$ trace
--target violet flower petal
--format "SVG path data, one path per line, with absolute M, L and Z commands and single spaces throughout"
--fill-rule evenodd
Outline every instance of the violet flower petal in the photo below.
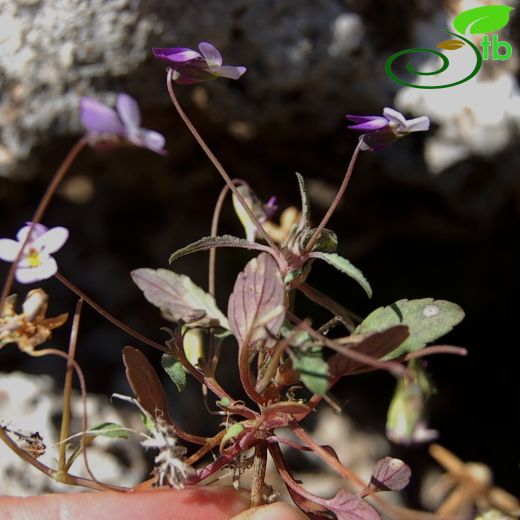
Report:
M 219 51 L 211 44 L 207 42 L 201 42 L 199 45 L 199 49 L 209 68 L 212 69 L 219 69 L 222 65 L 222 57 Z
M 124 127 L 117 114 L 113 109 L 98 101 L 92 98 L 86 97 L 82 97 L 80 103 L 80 117 L 83 124 L 88 132 L 96 134 L 108 134 L 116 136 L 124 135 L 125 131 Z
M 406 126 L 408 132 L 412 132 L 425 131 L 429 130 L 430 126 L 430 119 L 426 116 L 421 116 L 407 121 Z
M 390 123 L 396 125 L 399 130 L 403 127 L 406 128 L 406 119 L 403 114 L 389 107 L 385 107 L 383 111 L 383 115 L 387 118 Z
M 164 150 L 164 146 L 166 141 L 164 136 L 157 132 L 150 130 L 145 129 L 141 129 L 140 134 L 140 145 L 160 154 L 165 155 L 168 153 Z
M 242 66 L 222 66 L 215 71 L 215 75 L 220 77 L 224 77 L 235 80 L 239 79 L 246 71 L 246 67 Z
M 349 129 L 367 131 L 372 131 L 379 130 L 388 126 L 389 122 L 385 117 L 379 116 L 359 116 L 347 115 L 346 118 L 358 124 L 348 126 Z
M 141 122 L 141 116 L 139 107 L 135 99 L 128 95 L 121 92 L 116 99 L 116 107 L 120 118 L 129 134 L 131 134 L 139 129 Z
M 198 59 L 202 59 L 202 55 L 193 50 L 186 48 L 152 48 L 152 51 L 155 57 L 161 59 L 166 60 L 174 64 L 182 64 L 194 60 Z

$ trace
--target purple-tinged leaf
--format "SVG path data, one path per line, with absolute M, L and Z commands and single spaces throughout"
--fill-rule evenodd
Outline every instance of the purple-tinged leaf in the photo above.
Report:
M 308 516 L 310 520 L 331 520 L 332 517 L 328 510 L 308 499 L 299 494 L 293 489 L 290 486 L 286 485 L 286 487 L 292 499 L 296 506 Z
M 123 359 L 126 369 L 126 373 L 128 381 L 140 405 L 154 418 L 159 415 L 165 420 L 170 421 L 166 394 L 155 370 L 142 352 L 134 347 L 126 346 L 123 350 Z
M 369 487 L 371 492 L 386 491 L 398 491 L 404 489 L 409 483 L 411 476 L 411 468 L 405 463 L 402 460 L 390 457 L 385 457 L 377 462 L 371 478 Z
M 271 250 L 267 246 L 229 235 L 223 235 L 225 236 L 209 237 L 205 237 L 176 251 L 170 256 L 169 261 L 170 265 L 174 261 L 181 257 L 189 254 L 206 250 L 217 247 L 233 247 L 254 250 L 267 251 Z
M 379 514 L 373 507 L 360 497 L 345 490 L 341 489 L 333 498 L 325 500 L 326 499 L 314 500 L 336 514 L 338 520 L 382 520 Z
M 153 419 L 160 418 L 169 423 L 173 428 L 175 434 L 179 437 L 189 442 L 200 445 L 205 445 L 209 439 L 191 434 L 174 424 L 169 414 L 167 397 L 161 382 L 155 370 L 146 357 L 140 350 L 130 346 L 126 346 L 123 350 L 123 359 L 126 369 L 126 373 L 128 381 L 139 403 L 145 411 L 149 413 Z
M 382 359 L 385 355 L 392 351 L 408 337 L 408 329 L 406 326 L 398 325 L 388 329 L 368 335 L 359 342 L 351 345 L 351 349 L 372 357 L 376 360 Z M 373 370 L 373 368 L 357 360 L 350 358 L 338 353 L 328 358 L 330 379 L 333 383 L 343 376 L 350 375 Z M 346 340 L 350 339 L 347 336 Z
M 132 279 L 143 292 L 146 299 L 151 303 L 159 308 L 166 319 L 173 321 L 183 320 L 187 326 L 192 327 L 196 326 L 200 327 L 219 326 L 225 329 L 230 329 L 226 318 L 217 306 L 214 297 L 204 291 L 190 280 L 188 276 L 178 274 L 172 271 L 164 269 L 157 269 L 141 268 L 131 272 Z M 202 316 L 196 321 L 192 320 L 194 316 Z
M 330 499 L 325 499 L 309 492 L 295 480 L 288 469 L 280 449 L 276 444 L 269 444 L 269 450 L 275 462 L 279 474 L 284 481 L 296 505 L 301 508 L 305 513 L 308 510 L 313 513 L 321 515 L 315 518 L 327 518 L 324 513 L 323 508 L 327 509 L 336 515 L 337 520 L 381 520 L 379 513 L 360 496 L 349 492 L 341 488 L 334 497 Z M 314 507 L 315 505 L 322 506 L 321 508 Z
M 247 345 L 253 345 L 261 341 L 268 346 L 274 342 L 273 337 L 278 334 L 285 316 L 285 289 L 281 274 L 273 257 L 265 252 L 250 260 L 238 277 L 228 303 L 228 314 L 230 329 L 238 340 L 240 347 Z

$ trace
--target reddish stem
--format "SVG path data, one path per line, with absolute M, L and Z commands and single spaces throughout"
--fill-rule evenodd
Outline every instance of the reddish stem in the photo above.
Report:
M 306 252 L 312 251 L 312 249 L 319 237 L 322 231 L 325 227 L 332 216 L 342 197 L 348 185 L 360 150 L 361 140 L 356 147 L 353 154 L 341 185 L 330 207 L 308 242 L 306 246 Z
M 30 229 L 15 260 L 10 267 L 4 285 L 0 299 L 0 309 L 2 309 L 6 298 L 11 290 L 16 270 L 18 263 L 22 256 L 25 248 L 30 239 L 36 224 L 40 222 L 52 198 L 64 177 L 79 154 L 80 152 L 89 141 L 89 136 L 85 135 L 74 145 L 55 174 L 32 217 Z
M 177 111 L 197 142 L 201 147 L 208 157 L 245 210 L 249 217 L 255 224 L 258 230 L 264 239 L 273 251 L 279 253 L 279 249 L 269 236 L 260 223 L 235 186 L 230 177 L 216 157 L 205 142 L 188 117 L 180 105 L 173 89 L 172 79 L 173 71 L 170 67 L 167 76 L 167 86 L 170 97 Z

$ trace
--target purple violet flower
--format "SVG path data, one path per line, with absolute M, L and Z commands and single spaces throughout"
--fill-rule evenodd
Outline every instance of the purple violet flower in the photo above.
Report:
M 153 53 L 156 58 L 164 60 L 168 62 L 173 70 L 173 80 L 180 84 L 192 84 L 214 79 L 220 77 L 224 77 L 235 80 L 240 78 L 246 72 L 246 68 L 242 66 L 230 66 L 222 65 L 222 57 L 219 51 L 211 44 L 207 42 L 200 42 L 199 47 L 200 53 L 190 49 L 184 48 L 153 48 Z
M 361 146 L 361 150 L 377 151 L 383 148 L 392 142 L 413 132 L 426 131 L 430 128 L 430 119 L 426 116 L 422 116 L 408 120 L 399 112 L 391 108 L 386 107 L 383 111 L 383 116 L 366 116 L 346 115 L 346 118 L 355 123 L 347 128 L 368 132 L 360 136 Z
M 165 138 L 157 132 L 140 127 L 141 121 L 141 115 L 137 102 L 130 96 L 122 93 L 117 95 L 116 102 L 116 110 L 90 97 L 83 97 L 80 102 L 80 116 L 83 124 L 95 142 L 124 140 L 162 155 L 166 155 L 164 148 Z
M 68 238 L 69 233 L 67 229 L 63 227 L 57 227 L 50 229 L 41 224 L 37 223 L 34 227 L 30 237 L 25 246 L 22 254 L 16 268 L 16 272 L 15 276 L 18 282 L 26 284 L 43 280 L 52 277 L 57 271 L 57 264 L 54 258 L 50 255 L 60 249 L 64 244 Z M 16 236 L 17 240 L 7 239 L 0 239 L 0 259 L 9 262 L 14 262 L 17 258 L 31 228 L 31 223 L 27 221 L 26 225 L 19 230 Z

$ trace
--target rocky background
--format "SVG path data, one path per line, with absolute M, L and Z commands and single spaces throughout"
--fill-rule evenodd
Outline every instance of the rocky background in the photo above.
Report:
M 437 356 L 428 363 L 439 392 L 431 400 L 430 424 L 442 433 L 440 441 L 466 460 L 480 460 L 492 466 L 498 483 L 518 495 L 520 450 L 512 423 L 518 398 L 516 325 L 519 281 L 520 165 L 518 132 L 520 123 L 517 46 L 510 61 L 487 64 L 467 89 L 444 89 L 435 95 L 400 87 L 385 76 L 384 63 L 391 53 L 411 47 L 432 46 L 444 38 L 452 14 L 485 2 L 417 0 L 190 0 L 0 0 L 0 192 L 1 236 L 11 236 L 29 218 L 51 176 L 81 133 L 77 101 L 85 94 L 110 102 L 116 92 L 128 92 L 142 104 L 144 124 L 167 135 L 167 159 L 137 148 L 102 153 L 83 151 L 44 219 L 46 226 L 65 225 L 72 236 L 58 258 L 61 272 L 116 316 L 156 340 L 164 339 L 158 328 L 166 324 L 132 284 L 128 272 L 136 267 L 166 267 L 169 253 L 208 232 L 213 206 L 223 183 L 173 111 L 165 88 L 165 65 L 152 59 L 151 46 L 197 46 L 199 41 L 210 41 L 222 51 L 226 64 L 247 65 L 248 73 L 238 82 L 222 80 L 194 87 L 178 87 L 177 93 L 196 125 L 231 174 L 248 180 L 264 200 L 276 194 L 282 208 L 299 203 L 294 171 L 300 171 L 308 180 L 315 219 L 324 213 L 342 177 L 358 136 L 345 129 L 345 113 L 379 114 L 384 106 L 395 106 L 411 117 L 427 113 L 433 121 L 431 133 L 412 136 L 379 153 L 363 153 L 347 195 L 331 224 L 340 237 L 340 251 L 362 269 L 376 291 L 369 302 L 355 284 L 325 267 L 316 268 L 311 281 L 360 315 L 402 298 L 436 297 L 458 302 L 468 316 L 445 341 L 467 347 L 471 355 L 464 359 Z M 121 347 L 134 342 L 87 308 L 83 313 L 78 358 L 92 393 L 128 392 L 120 356 Z M 382 431 L 394 381 L 386 374 L 374 374 L 345 380 L 338 393 L 346 413 L 371 433 Z M 2 370 L 54 374 L 59 380 L 62 367 L 52 360 L 27 358 L 10 345 L 2 351 Z M 222 306 L 248 254 L 225 251 L 218 255 L 218 295 Z M 202 404 L 198 391 L 172 397 L 174 418 L 202 432 L 211 427 L 193 416 L 193 408 Z M 54 279 L 42 284 L 50 295 L 53 314 L 73 309 L 75 298 Z M 206 284 L 206 254 L 179 260 L 174 269 Z M 424 469 L 425 449 L 393 449 L 420 474 Z M 501 35 L 516 44 L 520 17 L 517 12 Z M 221 229 L 241 233 L 229 206 L 225 209 Z M 320 311 L 302 301 L 300 313 L 322 319 Z M 67 331 L 55 335 L 56 345 L 66 345 Z M 226 353 L 232 361 L 237 351 L 230 342 Z M 222 373 L 232 387 L 234 375 Z

